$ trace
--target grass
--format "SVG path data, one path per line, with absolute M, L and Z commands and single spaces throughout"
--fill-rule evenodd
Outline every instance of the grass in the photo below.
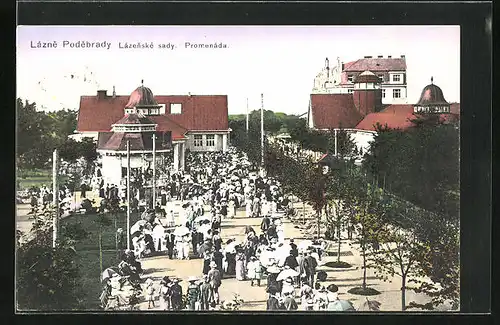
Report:
M 45 170 L 41 169 L 34 169 L 32 170 L 19 170 L 17 176 L 18 188 L 22 190 L 27 189 L 34 186 L 39 187 L 44 185 L 48 186 L 52 186 L 52 170 L 50 169 Z M 59 176 L 59 182 L 64 183 L 68 178 L 67 176 Z
M 375 295 L 377 295 L 381 293 L 377 290 L 372 288 L 366 287 L 367 288 L 360 287 L 356 287 L 351 289 L 350 290 L 349 288 L 348 293 L 358 295 L 368 296 Z
M 96 214 L 90 215 L 74 215 L 62 220 L 62 224 L 80 223 L 89 234 L 89 237 L 77 243 L 75 248 L 78 256 L 77 262 L 80 266 L 82 290 L 84 301 L 83 309 L 88 310 L 98 310 L 100 305 L 99 296 L 102 290 L 99 266 L 98 225 L 94 222 L 98 219 Z M 103 262 L 103 270 L 112 266 L 117 266 L 119 262 L 115 250 L 115 235 L 114 220 L 112 215 L 107 216 L 112 221 L 112 225 L 108 227 L 103 228 L 102 236 Z M 126 213 L 118 214 L 117 227 L 126 230 Z M 140 215 L 132 213 L 130 224 L 132 225 L 140 219 Z
M 331 262 L 329 262 L 325 263 L 325 266 L 333 268 L 348 268 L 352 267 L 352 265 L 346 262 L 340 261 L 341 262 L 335 261 Z

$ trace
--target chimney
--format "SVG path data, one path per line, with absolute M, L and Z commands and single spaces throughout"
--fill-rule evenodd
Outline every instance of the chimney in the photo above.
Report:
M 113 86 L 113 90 L 112 97 L 115 98 L 116 98 L 115 86 Z
M 372 56 L 364 56 L 364 58 L 372 58 Z
M 98 100 L 101 100 L 106 99 L 107 95 L 107 90 L 98 90 L 97 92 L 97 96 Z
M 405 59 L 405 55 L 401 55 L 401 58 L 404 59 Z
M 378 58 L 383 58 L 383 55 L 378 55 Z
M 393 57 L 390 55 L 388 55 L 389 60 L 391 58 Z

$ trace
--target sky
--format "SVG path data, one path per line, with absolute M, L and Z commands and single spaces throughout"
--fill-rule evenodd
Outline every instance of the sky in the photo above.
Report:
M 442 88 L 446 101 L 460 102 L 460 26 L 191 26 L 19 26 L 17 30 L 17 97 L 36 103 L 38 108 L 46 110 L 78 109 L 80 95 L 95 95 L 98 89 L 106 89 L 110 95 L 114 85 L 117 95 L 128 95 L 144 81 L 144 86 L 149 87 L 155 95 L 227 95 L 229 114 L 244 114 L 248 105 L 250 111 L 261 107 L 260 93 L 264 94 L 264 109 L 290 114 L 306 113 L 315 76 L 322 70 L 327 56 L 331 65 L 339 57 L 342 62 L 350 62 L 367 56 L 390 55 L 394 58 L 405 54 L 407 65 L 408 103 L 416 103 L 424 87 L 434 78 L 434 83 Z M 209 49 L 186 47 L 186 42 L 193 44 L 226 44 L 225 48 Z M 106 44 L 104 48 L 70 48 L 78 42 Z M 138 42 L 153 44 L 153 49 L 119 48 Z M 174 48 L 158 48 L 162 44 L 173 44 Z M 42 47 L 49 43 L 57 43 L 57 48 Z

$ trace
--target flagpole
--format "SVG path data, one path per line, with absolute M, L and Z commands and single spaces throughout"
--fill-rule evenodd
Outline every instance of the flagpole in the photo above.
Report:
M 335 140 L 335 155 L 336 157 L 338 152 L 337 147 L 337 129 L 334 130 Z
M 130 140 L 127 140 L 127 249 L 130 249 L 130 206 L 131 208 L 130 199 Z
M 263 177 L 264 175 L 264 109 L 263 98 L 263 94 L 261 94 L 261 173 Z
M 153 132 L 152 140 L 153 138 L 153 145 L 152 143 L 153 149 L 153 172 L 152 187 L 153 209 L 156 207 L 156 136 Z

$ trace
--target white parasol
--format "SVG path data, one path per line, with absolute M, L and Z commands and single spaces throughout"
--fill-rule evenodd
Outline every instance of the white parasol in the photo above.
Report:
M 115 275 L 119 276 L 118 272 L 111 268 L 108 268 L 104 270 L 101 277 L 103 282 L 109 279 Z
M 207 234 L 208 230 L 212 229 L 210 224 L 205 224 L 203 225 L 202 225 L 197 228 L 197 232 L 205 234 Z
M 190 234 L 190 229 L 184 226 L 179 226 L 177 227 L 176 227 L 173 234 L 176 236 L 178 236 L 182 237 L 186 235 Z
M 232 241 L 232 242 L 226 245 L 224 249 L 225 249 L 226 252 L 233 253 L 237 250 L 236 249 L 235 247 L 240 244 L 240 243 L 236 241 Z
M 132 234 L 136 232 L 138 232 L 140 231 L 140 227 L 145 225 L 147 222 L 144 220 L 140 220 L 138 221 L 131 227 L 130 231 Z
M 313 245 L 312 241 L 310 240 L 303 240 L 297 245 L 297 249 L 300 251 L 305 251 L 309 249 L 309 247 L 312 247 Z
M 153 230 L 152 235 L 153 237 L 158 238 L 162 238 L 165 234 L 165 228 L 161 225 L 156 225 Z
M 290 268 L 287 268 L 280 272 L 276 280 L 279 281 L 284 280 L 291 277 L 295 277 L 299 275 L 300 274 L 296 271 Z

